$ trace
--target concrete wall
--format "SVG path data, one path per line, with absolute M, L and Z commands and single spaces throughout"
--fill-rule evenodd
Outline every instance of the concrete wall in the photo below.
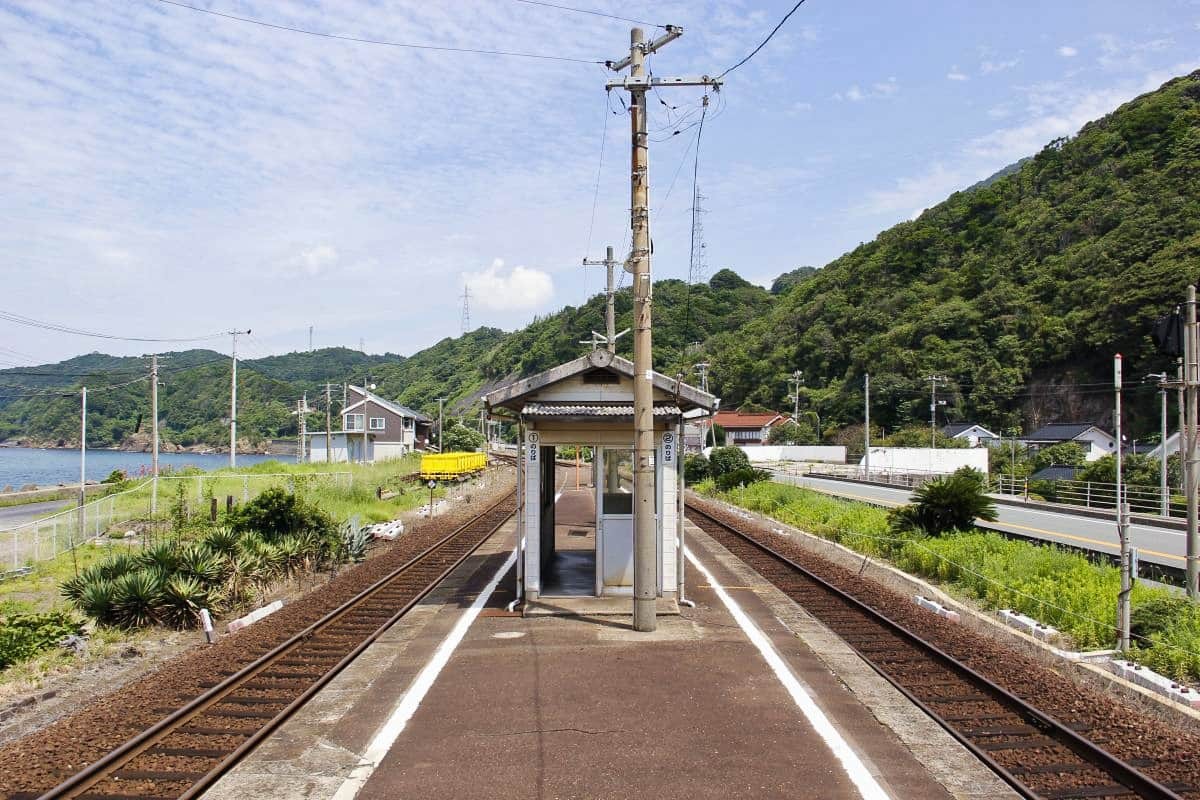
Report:
M 752 463 L 787 461 L 796 461 L 846 464 L 846 446 L 779 446 L 764 445 L 760 446 L 740 446 Z M 712 448 L 707 448 L 706 455 L 710 452 Z
M 968 466 L 985 473 L 989 470 L 988 458 L 991 448 L 948 449 L 872 447 L 870 453 L 870 465 L 872 472 L 883 470 L 898 472 L 929 473 L 949 474 L 964 466 Z M 860 461 L 860 467 L 865 463 Z

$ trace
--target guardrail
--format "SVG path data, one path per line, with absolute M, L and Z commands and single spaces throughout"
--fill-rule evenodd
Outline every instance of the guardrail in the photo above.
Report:
M 125 522 L 154 521 L 163 522 L 172 516 L 180 515 L 189 520 L 209 512 L 214 498 L 240 494 L 243 503 L 270 487 L 278 486 L 294 492 L 298 485 L 312 480 L 333 482 L 335 486 L 352 485 L 353 474 L 349 472 L 321 472 L 317 473 L 279 473 L 209 474 L 159 477 L 157 487 L 153 478 L 142 479 L 130 488 L 56 513 L 0 530 L 0 568 L 13 571 L 35 562 L 50 559 L 108 534 L 115 526 Z M 157 514 L 151 514 L 151 507 L 157 508 Z
M 1116 483 L 1068 480 L 1042 481 L 1000 475 L 993 483 L 992 489 L 995 493 L 1095 509 L 1114 509 L 1116 505 Z M 1169 488 L 1165 497 L 1160 487 L 1131 484 L 1125 484 L 1124 489 L 1125 500 L 1134 514 L 1167 517 L 1186 517 L 1186 500 L 1184 496 L 1173 494 Z

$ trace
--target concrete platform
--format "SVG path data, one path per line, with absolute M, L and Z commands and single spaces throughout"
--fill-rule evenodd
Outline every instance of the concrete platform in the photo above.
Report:
M 207 794 L 206 798 L 423 798 L 772 798 L 1011 798 L 1013 793 L 814 619 L 690 525 L 689 595 L 698 606 L 663 618 L 654 634 L 634 633 L 626 616 L 528 616 L 505 612 L 513 531 L 506 528 L 439 590 L 365 653 L 317 698 Z M 505 573 L 485 603 L 478 594 Z

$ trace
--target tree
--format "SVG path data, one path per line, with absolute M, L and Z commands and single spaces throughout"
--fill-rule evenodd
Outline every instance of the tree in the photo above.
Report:
M 1061 443 L 1042 448 L 1033 453 L 1033 470 L 1037 471 L 1052 466 L 1083 466 L 1086 462 L 1086 454 L 1082 446 L 1074 442 L 1061 442 Z
M 816 433 L 806 419 L 799 422 L 792 421 L 772 427 L 768 435 L 768 444 L 775 445 L 796 445 L 815 444 L 819 441 Z
M 467 427 L 455 420 L 448 426 L 443 435 L 441 445 L 442 452 L 473 452 L 478 450 L 485 444 L 485 437 L 476 430 Z
M 702 454 L 694 454 L 685 456 L 684 463 L 684 479 L 686 484 L 691 485 L 704 480 L 710 476 L 710 467 L 708 459 Z
M 743 450 L 734 446 L 713 448 L 709 456 L 710 472 L 714 479 L 718 479 L 723 475 L 737 470 L 750 468 L 749 458 Z
M 951 531 L 971 529 L 976 518 L 993 521 L 997 518 L 994 501 L 987 495 L 983 482 L 975 475 L 956 473 L 925 482 L 913 493 L 913 503 L 895 509 L 892 515 L 893 526 L 902 529 L 920 529 L 934 537 Z

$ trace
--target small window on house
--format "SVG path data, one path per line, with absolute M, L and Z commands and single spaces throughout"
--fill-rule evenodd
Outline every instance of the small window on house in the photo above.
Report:
M 582 381 L 585 384 L 618 384 L 620 380 L 618 375 L 606 370 L 594 370 L 583 374 Z
M 370 430 L 385 430 L 385 419 L 381 417 L 372 417 L 370 420 Z
M 343 431 L 362 431 L 364 424 L 364 414 L 346 414 L 344 417 Z
M 412 430 L 414 426 L 414 420 L 411 418 L 403 418 L 403 430 Z

